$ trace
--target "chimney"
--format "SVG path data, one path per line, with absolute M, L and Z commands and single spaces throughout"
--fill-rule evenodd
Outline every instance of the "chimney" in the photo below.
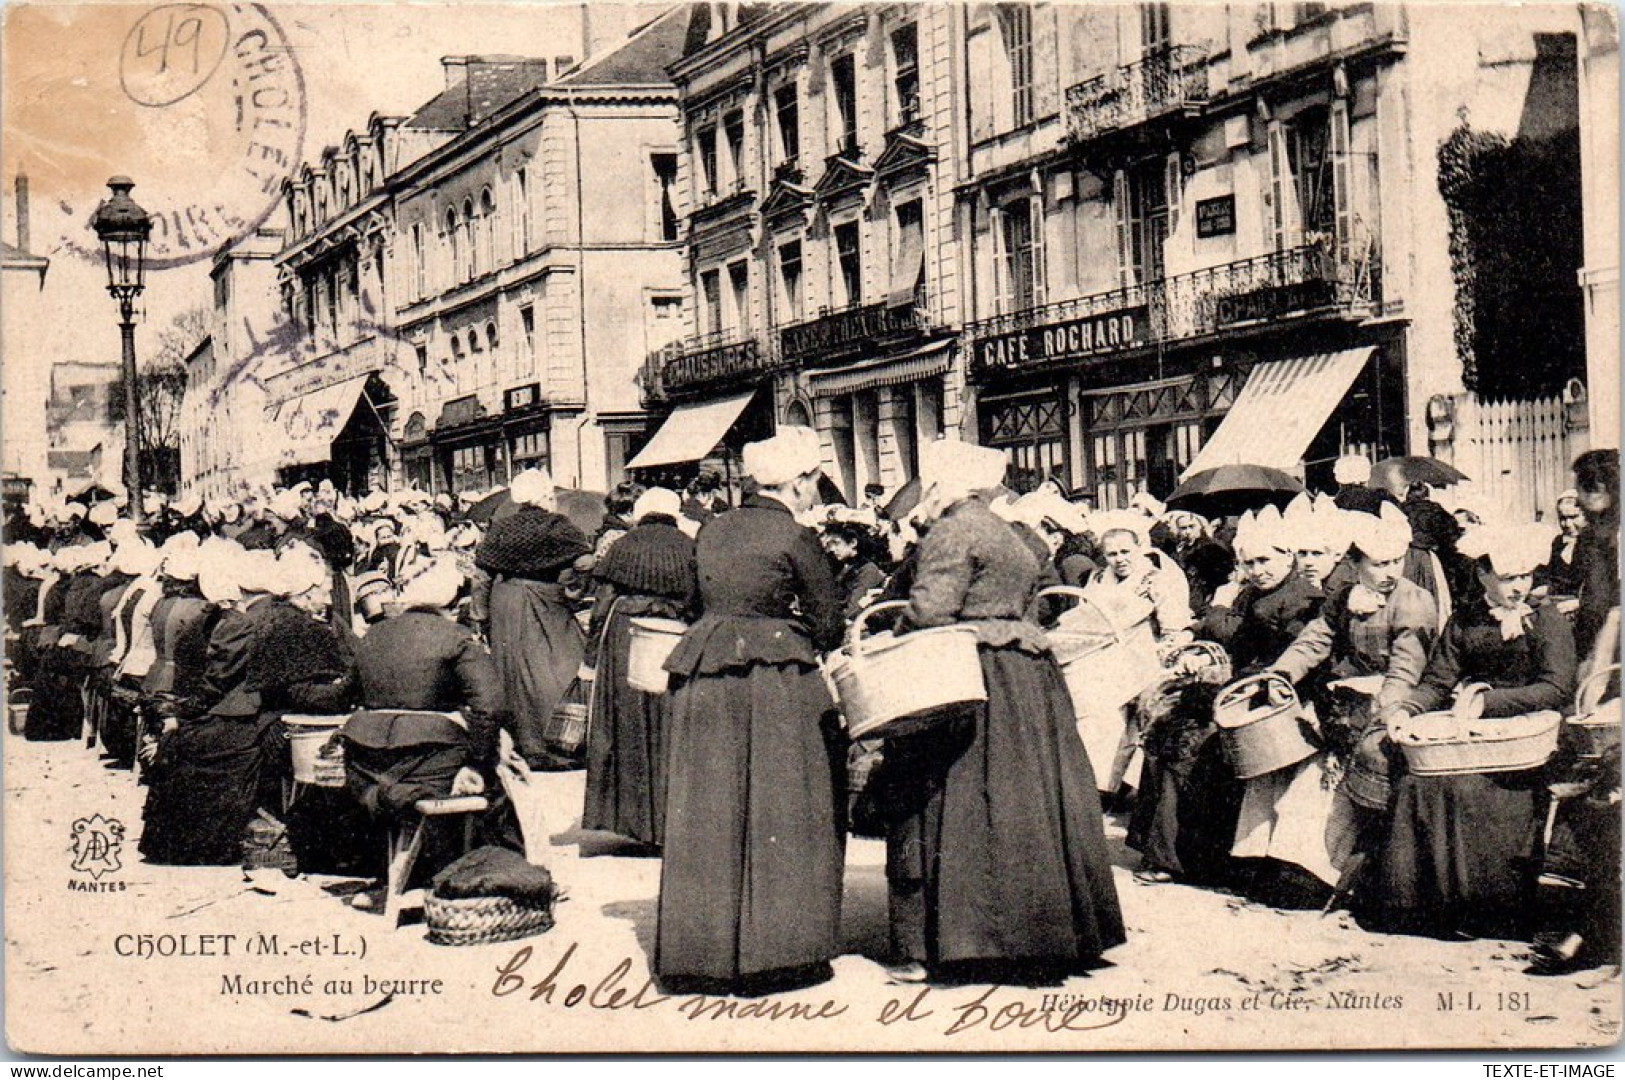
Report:
M 446 89 L 451 89 L 459 81 L 466 78 L 466 71 L 468 63 L 468 56 L 447 56 L 441 58 L 445 79 Z
M 30 252 L 30 224 L 28 183 L 26 175 L 20 173 L 15 180 L 16 225 L 17 247 L 25 253 Z

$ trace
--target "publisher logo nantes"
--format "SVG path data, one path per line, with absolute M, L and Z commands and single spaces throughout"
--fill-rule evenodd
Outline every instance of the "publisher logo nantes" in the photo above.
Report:
M 74 857 L 71 866 L 72 870 L 89 878 L 71 877 L 68 882 L 68 890 L 83 892 L 124 892 L 126 882 L 102 879 L 123 869 L 120 856 L 125 834 L 125 826 L 118 819 L 105 817 L 98 813 L 90 817 L 77 819 L 72 826 L 72 848 Z

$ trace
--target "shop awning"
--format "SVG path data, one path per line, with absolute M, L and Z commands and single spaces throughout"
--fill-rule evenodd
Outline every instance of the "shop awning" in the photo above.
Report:
M 330 460 L 331 445 L 351 418 L 372 372 L 366 372 L 282 402 L 268 410 L 267 416 L 273 427 L 286 441 L 277 457 L 280 465 L 312 464 Z
M 950 365 L 953 339 L 930 344 L 896 355 L 877 357 L 825 373 L 808 372 L 809 390 L 814 397 L 826 397 L 862 391 L 878 387 L 912 382 L 945 374 Z
M 1259 364 L 1253 368 L 1235 403 L 1180 478 L 1225 464 L 1254 464 L 1285 470 L 1293 469 L 1370 358 L 1373 348 L 1366 347 Z
M 677 406 L 650 441 L 625 467 L 635 469 L 697 461 L 707 456 L 721 441 L 743 412 L 754 395 L 753 390 L 736 396 L 703 403 Z

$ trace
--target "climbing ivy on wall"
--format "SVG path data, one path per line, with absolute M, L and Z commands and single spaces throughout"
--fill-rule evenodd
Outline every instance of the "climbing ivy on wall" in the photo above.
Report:
M 1585 375 L 1583 302 L 1576 276 L 1583 259 L 1578 136 L 1572 132 L 1541 140 L 1515 139 L 1473 129 L 1465 119 L 1438 148 L 1438 184 L 1448 212 L 1450 262 L 1455 291 L 1453 314 L 1454 342 L 1467 388 L 1487 397 L 1531 397 L 1554 394 L 1569 377 Z

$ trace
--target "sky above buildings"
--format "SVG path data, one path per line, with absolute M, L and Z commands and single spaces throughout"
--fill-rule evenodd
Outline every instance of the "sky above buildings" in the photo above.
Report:
M 470 3 L 145 5 L 72 3 L 8 3 L 3 10 L 3 190 L 0 236 L 17 242 L 14 178 L 21 172 L 30 180 L 30 249 L 52 260 L 30 340 L 4 346 L 47 349 L 59 358 L 117 362 L 118 334 L 90 218 L 110 176 L 123 173 L 136 182 L 133 197 L 160 220 L 153 244 L 159 267 L 150 275 L 138 347 L 184 309 L 209 304 L 208 257 L 223 238 L 262 219 L 280 225 L 275 178 L 364 127 L 371 114 L 407 115 L 445 86 L 441 56 L 511 54 L 549 58 L 583 55 L 582 3 Z M 586 15 L 596 50 L 663 11 L 661 5 L 594 5 Z

